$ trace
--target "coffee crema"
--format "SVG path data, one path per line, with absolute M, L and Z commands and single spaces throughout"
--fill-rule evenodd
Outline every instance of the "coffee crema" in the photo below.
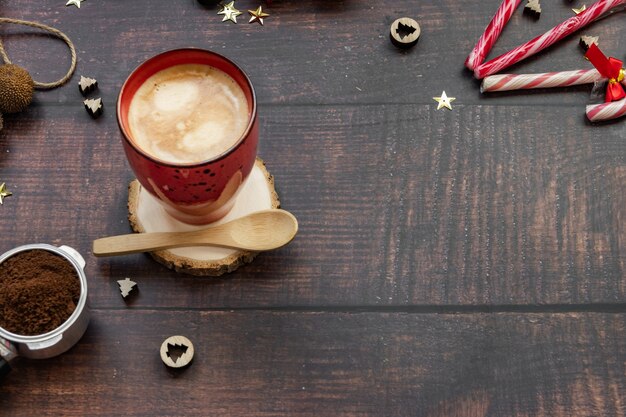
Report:
M 170 67 L 154 74 L 143 83 L 132 98 L 128 114 L 128 119 L 131 139 L 137 147 L 149 155 L 164 161 L 174 163 L 197 163 L 217 157 L 233 146 L 243 135 L 248 125 L 250 116 L 247 99 L 242 89 L 232 77 L 211 66 L 199 64 L 183 64 Z

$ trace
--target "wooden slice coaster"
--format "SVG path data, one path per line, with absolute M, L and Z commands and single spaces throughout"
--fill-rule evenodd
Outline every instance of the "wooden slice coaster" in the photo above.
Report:
M 212 247 L 187 247 L 151 252 L 152 257 L 158 262 L 175 271 L 200 276 L 218 276 L 235 271 L 239 266 L 252 261 L 258 253 L 232 249 Z M 154 197 L 141 186 L 138 181 L 134 179 L 129 186 L 129 197 L 128 201 L 129 221 L 133 230 L 138 233 L 180 231 L 188 231 L 206 228 L 208 225 L 198 226 L 185 224 L 171 217 Z M 274 187 L 274 179 L 267 170 L 263 161 L 258 157 L 247 181 L 240 192 L 233 208 L 226 216 L 213 224 L 216 225 L 230 221 L 256 211 L 276 208 L 280 208 L 280 202 Z

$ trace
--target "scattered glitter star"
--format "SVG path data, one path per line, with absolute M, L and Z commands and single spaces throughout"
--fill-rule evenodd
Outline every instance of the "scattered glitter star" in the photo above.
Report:
M 262 11 L 262 6 L 260 6 L 255 10 L 248 10 L 248 12 L 251 16 L 249 23 L 258 22 L 262 25 L 264 25 L 263 19 L 271 15 Z
M 444 108 L 444 107 L 450 110 L 452 110 L 451 102 L 455 100 L 456 100 L 456 98 L 447 96 L 445 91 L 443 91 L 441 96 L 439 97 L 433 97 L 433 101 L 434 100 L 438 102 L 437 110 Z
M 3 184 L 0 184 L 0 205 L 2 205 L 4 201 L 3 200 L 5 197 L 13 195 L 12 194 L 12 192 L 11 192 L 6 189 L 6 187 L 5 183 L 1 183 Z
M 217 13 L 219 14 L 223 14 L 224 16 L 222 20 L 222 22 L 229 20 L 236 24 L 238 20 L 235 18 L 243 13 L 241 12 L 234 7 L 234 1 L 232 1 L 228 3 L 223 5 L 222 9 Z
M 71 5 L 75 5 L 78 8 L 82 7 L 81 6 L 81 2 L 86 0 L 68 0 L 66 4 L 66 7 Z
M 572 8 L 572 11 L 577 15 L 581 13 L 587 9 L 586 5 L 581 6 L 583 7 L 577 8 Z

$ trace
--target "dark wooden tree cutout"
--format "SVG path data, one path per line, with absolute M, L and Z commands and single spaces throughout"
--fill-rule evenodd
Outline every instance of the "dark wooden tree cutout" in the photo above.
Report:
M 123 279 L 125 280 L 118 280 L 117 282 L 119 286 L 120 291 L 123 298 L 127 298 L 133 290 L 138 290 L 137 283 L 133 281 L 128 278 Z
M 162 344 L 160 350 L 160 356 L 165 365 L 171 368 L 182 368 L 188 366 L 192 361 L 194 354 L 194 347 L 191 341 L 187 338 L 183 336 L 178 335 L 176 336 L 172 336 L 166 339 Z
M 539 19 L 542 9 L 541 11 L 541 6 L 539 2 L 539 0 L 528 0 L 527 3 L 524 8 L 524 14 L 531 17 L 535 19 Z
M 82 95 L 86 96 L 97 89 L 98 85 L 97 80 L 93 79 L 94 78 L 85 77 L 81 75 L 81 77 L 79 83 L 79 89 Z
M 404 49 L 409 48 L 415 45 L 419 39 L 421 33 L 421 29 L 418 23 L 413 19 L 407 17 L 403 17 L 395 20 L 390 27 L 390 40 L 396 47 Z
M 90 116 L 95 119 L 99 117 L 103 112 L 103 106 L 101 97 L 96 99 L 87 99 L 83 101 L 85 108 Z
M 598 47 L 598 42 L 599 38 L 598 36 L 594 36 L 584 35 L 580 37 L 579 45 L 584 51 L 586 53 L 591 45 L 594 44 Z

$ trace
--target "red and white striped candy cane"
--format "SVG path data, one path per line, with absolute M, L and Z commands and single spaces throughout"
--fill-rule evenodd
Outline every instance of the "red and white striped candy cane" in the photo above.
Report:
M 589 69 L 587 70 L 579 70 L 530 74 L 501 74 L 489 76 L 484 78 L 481 84 L 481 92 L 491 92 L 541 88 L 562 87 L 593 83 L 603 79 L 602 75 L 595 69 Z
M 586 108 L 586 113 L 589 120 L 593 122 L 609 120 L 621 117 L 626 115 L 626 98 L 617 101 L 592 105 L 588 105 Z
M 599 0 L 591 6 L 581 13 L 568 19 L 547 32 L 504 54 L 475 68 L 474 73 L 475 77 L 480 79 L 493 74 L 539 52 L 558 41 L 580 29 L 597 19 L 603 17 L 604 14 L 617 7 L 626 5 L 626 0 Z
M 483 62 L 486 57 L 499 37 L 504 27 L 508 22 L 522 0 L 503 0 L 503 1 L 483 33 L 465 61 L 465 66 L 472 71 Z

